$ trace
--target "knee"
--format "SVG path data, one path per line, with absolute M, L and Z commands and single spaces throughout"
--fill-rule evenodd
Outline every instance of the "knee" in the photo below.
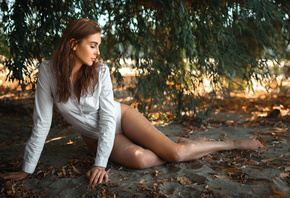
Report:
M 134 163 L 132 168 L 140 170 L 143 169 L 149 168 L 150 167 L 148 162 L 144 159 L 139 159 L 134 162 L 136 163 Z
M 139 153 L 135 153 L 134 158 L 133 160 L 132 158 L 133 164 L 132 162 L 132 167 L 130 168 L 139 169 L 143 169 L 150 168 L 152 165 L 152 159 L 151 161 L 150 156 L 146 155 L 145 152 L 137 152 Z

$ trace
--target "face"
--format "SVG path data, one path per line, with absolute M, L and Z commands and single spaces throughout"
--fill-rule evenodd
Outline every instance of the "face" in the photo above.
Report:
M 99 47 L 101 43 L 101 34 L 99 33 L 97 33 L 92 35 L 82 40 L 73 47 L 73 49 L 75 53 L 75 57 L 76 67 L 80 67 L 84 64 L 88 66 L 91 66 L 94 62 L 95 61 L 97 56 L 100 55 Z

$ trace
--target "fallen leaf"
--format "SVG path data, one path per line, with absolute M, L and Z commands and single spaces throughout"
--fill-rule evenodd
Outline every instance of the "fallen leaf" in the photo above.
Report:
M 263 162 L 269 162 L 280 158 L 281 157 L 282 157 L 282 155 L 280 156 L 275 158 L 272 158 L 261 160 Z
M 210 186 L 210 187 L 215 189 L 222 190 L 223 188 L 222 187 L 218 187 Z
M 192 182 L 189 178 L 185 177 L 177 177 L 177 180 L 180 184 L 185 185 L 192 184 Z
M 70 139 L 68 143 L 67 142 L 68 145 L 73 144 L 73 143 Z
M 259 162 L 253 161 L 249 161 L 247 162 L 246 163 L 246 164 L 251 165 L 259 165 Z
M 9 162 L 10 165 L 15 165 L 19 164 L 19 162 Z
M 117 187 L 121 184 L 116 183 L 108 183 L 108 187 Z
M 280 178 L 285 178 L 290 177 L 289 173 L 283 173 L 285 172 L 281 173 L 280 173 L 279 177 L 280 175 Z
M 11 187 L 13 194 L 15 194 L 15 189 L 13 185 Z
M 81 172 L 76 168 L 74 167 L 76 166 L 72 166 L 73 169 L 76 173 L 81 174 L 83 173 Z
M 231 178 L 229 176 L 225 176 L 213 175 L 213 177 L 218 178 Z
M 277 195 L 285 196 L 289 197 L 290 195 L 290 194 L 286 194 L 282 192 L 278 191 L 271 190 L 270 192 Z
M 138 188 L 143 191 L 146 190 L 152 191 L 153 189 L 150 188 L 142 184 L 139 184 Z
M 226 125 L 231 126 L 237 125 L 235 121 L 233 120 L 227 120 L 225 123 Z
M 157 181 L 159 182 L 171 182 L 175 180 L 172 178 L 168 178 L 170 179 L 163 179 Z
M 66 172 L 64 167 L 62 167 L 62 172 L 65 177 L 66 173 Z
M 50 174 L 51 174 L 51 170 L 44 172 L 44 177 L 45 177 Z
M 154 177 L 158 177 L 159 175 L 158 176 L 159 171 L 156 167 L 154 170 L 153 176 L 154 174 Z
M 70 163 L 76 163 L 80 161 L 81 160 L 76 159 L 72 159 L 71 158 Z

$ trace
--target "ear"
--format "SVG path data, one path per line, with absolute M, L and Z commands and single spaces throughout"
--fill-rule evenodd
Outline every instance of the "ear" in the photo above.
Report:
M 70 40 L 70 45 L 71 49 L 75 51 L 77 48 L 77 40 L 73 38 Z

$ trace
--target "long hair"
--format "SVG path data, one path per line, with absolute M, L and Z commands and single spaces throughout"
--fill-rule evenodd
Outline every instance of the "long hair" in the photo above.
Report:
M 101 29 L 98 24 L 91 20 L 87 19 L 77 19 L 69 23 L 69 24 L 64 31 L 62 36 L 58 44 L 53 56 L 53 71 L 55 72 L 57 79 L 56 97 L 58 102 L 67 102 L 72 93 L 70 77 L 75 64 L 74 54 L 73 47 L 71 43 L 71 39 L 75 39 L 77 41 L 76 44 L 80 42 L 83 39 L 93 34 L 100 33 Z M 81 65 L 82 66 L 78 74 L 76 83 L 74 87 L 74 91 L 79 102 L 81 96 L 86 94 L 92 93 L 98 81 L 97 68 L 98 63 L 94 62 L 92 66 Z

